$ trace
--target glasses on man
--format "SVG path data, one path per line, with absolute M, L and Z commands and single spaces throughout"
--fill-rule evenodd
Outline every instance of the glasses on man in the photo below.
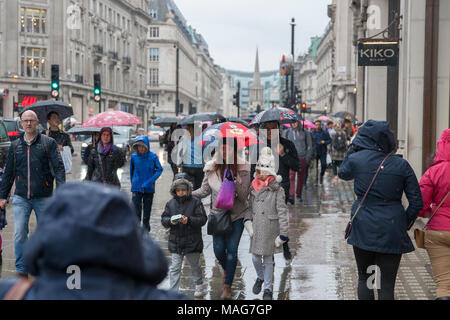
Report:
M 37 120 L 33 119 L 31 120 L 20 120 L 23 122 L 27 124 L 31 124 L 35 122 L 37 122 Z

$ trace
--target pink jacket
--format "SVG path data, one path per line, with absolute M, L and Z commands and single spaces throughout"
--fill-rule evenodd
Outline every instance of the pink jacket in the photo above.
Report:
M 433 165 L 426 171 L 420 181 L 420 186 L 424 203 L 424 207 L 418 216 L 423 217 L 430 217 L 431 215 L 444 198 L 450 189 L 450 129 L 445 129 L 438 142 L 436 154 Z M 437 230 L 450 231 L 450 195 L 437 212 L 426 228 L 430 230 Z M 433 208 L 429 206 L 433 204 Z

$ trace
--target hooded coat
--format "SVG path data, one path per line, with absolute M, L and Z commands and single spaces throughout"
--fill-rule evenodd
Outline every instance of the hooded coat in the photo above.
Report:
M 282 178 L 278 175 L 275 180 L 271 181 L 268 186 L 256 192 L 252 185 L 250 188 L 249 209 L 245 216 L 245 220 L 251 220 L 254 233 L 251 239 L 250 250 L 251 254 L 268 256 L 277 253 L 282 252 L 282 246 L 275 248 L 275 239 L 280 235 L 288 237 L 289 225 L 289 215 L 285 200 L 285 193 L 280 184 Z
M 86 180 L 95 182 L 104 183 L 103 178 L 106 184 L 116 185 L 116 186 L 120 187 L 120 181 L 117 175 L 117 170 L 123 166 L 125 162 L 125 158 L 124 156 L 118 147 L 114 145 L 112 130 L 111 131 L 111 148 L 107 155 L 99 154 L 96 148 L 93 148 L 89 155 L 87 175 L 86 176 Z M 101 166 L 99 158 L 101 159 L 102 164 Z M 101 170 L 103 166 L 103 175 Z M 100 137 L 99 144 L 101 140 Z
M 364 250 L 388 254 L 401 254 L 414 251 L 414 247 L 407 232 L 408 228 L 412 225 L 423 206 L 422 198 L 419 185 L 415 174 L 408 162 L 398 155 L 392 155 L 386 161 L 375 181 L 353 223 L 348 243 Z M 395 138 L 386 121 L 368 120 L 355 138 L 339 170 L 338 177 L 344 180 L 354 180 L 354 190 L 357 198 L 352 207 L 351 216 L 353 216 L 359 204 L 367 190 L 378 168 L 385 157 L 396 149 Z M 401 201 L 403 193 L 405 193 L 409 203 L 406 212 Z
M 137 151 L 137 147 L 139 144 L 143 145 L 147 148 L 147 152 L 145 154 L 141 155 L 136 152 L 131 156 L 130 164 L 131 192 L 154 193 L 155 191 L 155 183 L 162 173 L 163 169 L 156 154 L 150 151 L 149 140 L 147 136 L 138 136 L 132 148 Z
M 166 205 L 161 218 L 162 225 L 166 228 L 170 228 L 168 248 L 171 253 L 176 253 L 182 255 L 195 252 L 200 253 L 203 251 L 202 228 L 207 222 L 207 216 L 201 200 L 192 197 L 192 185 L 187 179 L 178 179 L 173 182 L 170 191 L 173 198 Z M 189 218 L 186 226 L 180 222 L 173 226 L 170 221 L 171 217 L 180 214 L 181 214 Z M 188 186 L 187 195 L 181 198 L 176 195 L 176 188 L 183 184 Z
M 248 198 L 250 183 L 250 165 L 247 163 L 240 164 L 245 161 L 238 159 L 238 171 L 235 177 L 235 194 L 236 194 L 233 207 L 230 215 L 232 222 L 244 218 L 245 213 L 248 208 Z M 223 177 L 219 177 L 214 168 L 217 161 L 217 156 L 216 158 L 206 163 L 204 170 L 205 174 L 201 187 L 192 193 L 193 197 L 201 199 L 211 195 L 211 208 L 210 213 L 214 214 L 223 210 L 214 207 L 215 204 L 222 185 L 222 181 Z
M 424 207 L 418 216 L 425 217 L 429 217 L 435 211 L 430 208 L 431 203 L 436 208 L 442 201 L 450 189 L 450 129 L 445 129 L 438 142 L 436 154 L 433 165 L 426 171 L 420 181 L 420 186 L 424 203 Z M 450 231 L 450 195 L 436 213 L 426 228 L 432 230 Z
M 26 244 L 24 256 L 27 269 L 35 278 L 35 282 L 25 297 L 26 300 L 111 299 L 183 299 L 182 295 L 174 292 L 158 289 L 157 285 L 166 277 L 168 269 L 167 261 L 162 250 L 138 224 L 137 217 L 133 214 L 126 194 L 114 188 L 96 183 L 85 182 L 83 183 L 69 183 L 57 189 L 54 196 L 49 200 L 37 227 Z M 0 297 L 4 296 L 17 279 L 12 279 L 7 281 L 0 281 Z M 74 275 L 79 266 L 80 290 L 68 288 L 68 283 L 77 283 L 69 278 Z M 73 270 L 70 266 L 76 266 Z

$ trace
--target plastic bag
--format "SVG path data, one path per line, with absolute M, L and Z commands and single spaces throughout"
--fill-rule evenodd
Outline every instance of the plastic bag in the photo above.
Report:
M 62 151 L 60 151 L 61 155 L 64 165 L 66 174 L 71 174 L 72 172 L 72 156 L 70 147 L 66 146 L 64 146 Z
M 332 164 L 332 160 L 330 154 L 327 154 L 326 160 L 327 166 L 330 166 Z

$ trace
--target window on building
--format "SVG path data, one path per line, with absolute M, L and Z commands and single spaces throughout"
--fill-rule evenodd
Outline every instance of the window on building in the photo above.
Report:
M 90 4 L 91 4 L 90 8 L 91 12 L 95 13 L 96 11 L 96 0 L 91 0 Z
M 150 48 L 150 61 L 153 62 L 158 62 L 159 60 L 159 48 Z
M 153 68 L 149 69 L 149 83 L 150 87 L 158 87 L 159 85 L 159 69 L 157 68 Z
M 27 8 L 21 7 L 21 15 L 20 28 L 21 32 L 33 33 L 46 34 L 47 16 L 47 10 L 43 9 L 39 9 Z
M 111 24 L 112 23 L 111 18 L 112 20 L 112 10 L 110 7 L 108 10 L 108 20 Z
M 150 27 L 149 30 L 149 37 L 152 38 L 158 38 L 159 36 L 159 27 Z
M 150 12 L 149 13 L 151 18 L 156 19 L 157 19 L 157 10 L 155 9 L 150 9 Z
M 103 4 L 101 3 L 99 3 L 99 15 L 102 19 L 103 17 Z
M 45 68 L 46 70 L 46 62 L 47 56 L 46 58 L 47 49 L 43 48 L 23 47 L 21 49 L 21 77 L 40 78 L 44 78 L 46 75 Z
M 157 108 L 159 105 L 159 94 L 157 93 L 151 93 L 150 96 L 150 98 L 152 105 L 155 104 Z

